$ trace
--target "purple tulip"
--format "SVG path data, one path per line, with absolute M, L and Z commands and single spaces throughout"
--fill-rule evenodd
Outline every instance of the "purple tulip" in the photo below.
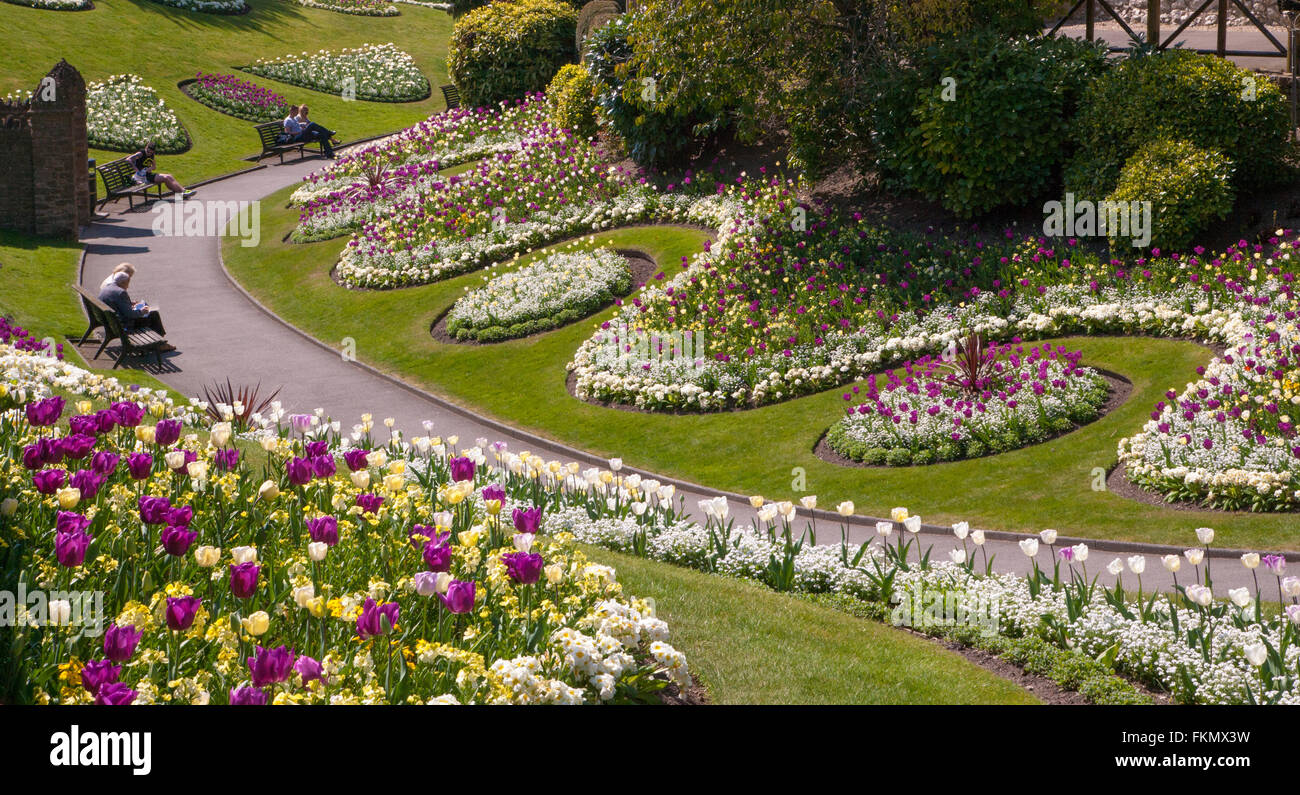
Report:
M 352 449 L 344 452 L 344 458 L 345 462 L 351 471 L 359 471 L 368 467 L 367 457 L 369 451 L 361 449 Z
M 106 409 L 96 412 L 95 416 L 97 423 L 97 429 L 99 433 L 107 433 L 113 430 L 117 425 L 117 415 L 110 409 Z
M 82 469 L 74 473 L 70 480 L 71 487 L 79 489 L 82 499 L 92 499 L 96 496 L 106 480 L 105 476 L 94 471 Z
M 240 454 L 239 448 L 231 447 L 217 450 L 214 455 L 214 462 L 219 470 L 226 471 L 233 471 L 238 465 Z
M 301 677 L 302 686 L 306 686 L 311 680 L 318 679 L 324 681 L 323 672 L 323 668 L 320 662 L 312 658 L 305 655 L 300 655 L 294 663 L 294 669 Z
M 1060 557 L 1064 560 L 1072 562 L 1074 553 L 1072 547 L 1063 547 L 1058 553 Z
M 154 443 L 161 447 L 166 447 L 175 443 L 180 437 L 182 427 L 182 423 L 178 420 L 170 419 L 166 419 L 158 422 L 155 427 Z
M 182 525 L 166 527 L 160 535 L 162 546 L 167 553 L 176 557 L 184 556 L 198 535 L 197 531 L 192 531 Z
M 38 427 L 45 427 L 55 425 L 62 415 L 65 403 L 64 397 L 55 396 L 42 400 L 29 402 L 25 407 L 26 416 L 29 424 Z
M 44 495 L 51 495 L 64 486 L 66 474 L 64 470 L 53 469 L 39 471 L 33 474 L 32 478 L 34 486 L 38 492 Z
M 429 571 L 434 572 L 446 572 L 450 571 L 452 556 L 451 544 L 430 539 L 423 547 L 423 558 Z
M 136 630 L 132 624 L 120 627 L 114 624 L 108 627 L 104 636 L 103 647 L 105 655 L 110 661 L 121 662 L 131 658 L 143 633 Z
M 68 459 L 78 460 L 87 456 L 93 449 L 97 441 L 96 437 L 83 434 L 74 434 L 58 440 L 58 447 L 63 456 Z
M 59 511 L 56 516 L 56 534 L 83 532 L 87 530 L 90 524 L 90 519 L 78 513 L 65 511 Z
M 300 486 L 305 485 L 311 481 L 313 474 L 311 463 L 305 459 L 297 457 L 293 457 L 286 461 L 285 468 L 288 479 L 294 485 Z
M 95 704 L 102 705 L 122 706 L 131 704 L 137 696 L 137 692 L 124 683 L 112 682 L 101 686 L 95 698 Z
M 171 506 L 170 500 L 165 497 L 159 497 L 144 495 L 138 499 L 140 517 L 143 522 L 150 525 L 166 523 Z
M 115 471 L 120 459 L 119 453 L 103 450 L 95 453 L 92 459 L 92 470 L 100 475 L 109 476 Z
M 475 583 L 471 581 L 452 580 L 448 585 L 447 593 L 439 595 L 440 600 L 449 611 L 456 614 L 468 613 L 473 609 L 475 598 Z
M 310 459 L 311 467 L 316 477 L 321 478 L 328 478 L 334 475 L 336 471 L 336 465 L 334 457 L 330 455 L 320 455 Z
M 179 525 L 188 527 L 194 517 L 194 512 L 192 506 L 186 505 L 187 506 L 171 507 L 166 511 L 166 523 L 172 525 Z
M 307 442 L 304 446 L 304 458 L 313 459 L 322 456 L 327 455 L 329 450 L 328 441 L 324 440 L 317 440 L 319 441 Z
M 105 660 L 94 660 L 86 663 L 80 673 L 83 686 L 92 695 L 97 695 L 102 687 L 107 684 L 117 682 L 120 675 L 120 666 L 113 665 L 111 661 Z
M 482 489 L 481 494 L 482 498 L 485 502 L 494 500 L 504 504 L 506 495 L 503 488 L 496 484 L 490 484 Z
M 254 656 L 247 659 L 251 674 L 252 683 L 254 687 L 263 687 L 267 685 L 285 681 L 293 669 L 294 659 L 294 653 L 285 646 L 280 646 L 274 649 L 267 649 L 259 645 Z
M 377 495 L 368 493 L 362 493 L 357 495 L 356 500 L 356 504 L 362 508 L 364 512 L 377 514 L 385 499 Z
M 153 464 L 153 458 L 151 454 L 145 453 L 132 453 L 127 455 L 127 466 L 131 477 L 136 480 L 142 480 L 148 478 L 151 472 Z
M 265 692 L 253 687 L 244 687 L 229 690 L 229 701 L 230 705 L 266 705 L 268 702 L 268 698 Z
M 399 614 L 399 605 L 395 602 L 389 602 L 378 606 L 373 599 L 368 597 L 365 602 L 361 613 L 356 620 L 356 632 L 362 640 L 385 633 L 382 619 L 386 617 L 389 629 L 397 625 Z
M 191 628 L 201 603 L 201 599 L 193 596 L 184 596 L 182 597 L 168 597 L 165 613 L 166 622 L 169 628 L 174 631 L 183 631 Z
M 1281 576 L 1285 573 L 1286 567 L 1286 560 L 1284 556 L 1278 555 L 1267 555 L 1263 557 L 1262 562 L 1265 568 L 1277 576 Z
M 337 544 L 339 540 L 337 518 L 328 515 L 306 521 L 310 537 L 313 542 L 320 542 L 332 547 Z
M 448 464 L 451 477 L 454 481 L 471 481 L 475 478 L 476 466 L 473 460 L 467 457 L 453 457 L 448 460 Z
M 69 426 L 70 432 L 74 434 L 91 435 L 98 435 L 99 431 L 99 420 L 93 415 L 78 415 L 69 418 Z
M 506 564 L 508 576 L 518 584 L 529 585 L 537 582 L 543 567 L 543 560 L 541 555 L 534 553 L 513 552 L 501 555 L 501 560 Z
M 439 534 L 433 526 L 415 524 L 408 532 L 408 539 L 415 550 L 421 550 L 424 544 L 431 540 L 441 542 L 447 538 L 448 534 Z M 420 537 L 424 537 L 422 541 Z
M 56 558 L 60 564 L 67 568 L 74 568 L 83 565 L 87 549 L 92 540 L 91 536 L 83 530 L 76 530 L 71 532 L 56 534 L 55 543 Z
M 22 454 L 22 460 L 24 467 L 30 470 L 36 470 L 42 468 L 45 464 L 45 455 L 48 448 L 48 440 L 42 439 L 39 443 L 30 444 L 24 447 Z M 47 443 L 46 449 L 42 449 L 41 442 Z
M 128 428 L 138 426 L 143 418 L 146 410 L 137 403 L 128 401 L 120 401 L 112 404 L 108 410 L 113 416 L 117 425 Z
M 244 599 L 250 598 L 255 593 L 260 568 L 257 564 L 250 562 L 241 564 L 233 564 L 229 565 L 230 575 L 230 587 L 233 593 L 237 598 Z
M 518 508 L 514 509 L 512 516 L 516 531 L 520 533 L 534 533 L 538 532 L 542 511 L 540 507 L 532 507 L 527 509 L 522 509 Z

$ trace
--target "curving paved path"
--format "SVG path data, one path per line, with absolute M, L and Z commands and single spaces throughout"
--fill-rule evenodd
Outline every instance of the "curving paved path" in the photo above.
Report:
M 170 341 L 180 349 L 151 372 L 184 395 L 201 395 L 203 386 L 229 378 L 235 385 L 260 382 L 267 390 L 283 385 L 279 397 L 289 411 L 309 412 L 319 407 L 348 427 L 369 411 L 378 423 L 390 416 L 412 436 L 423 432 L 421 423 L 431 420 L 434 434 L 457 435 L 468 444 L 480 437 L 506 442 L 513 451 L 530 450 L 569 460 L 605 466 L 605 460 L 478 417 L 353 361 L 278 320 L 229 280 L 221 264 L 217 236 L 154 235 L 158 204 L 130 211 L 113 204 L 108 214 L 83 230 L 82 240 L 86 247 L 81 283 L 93 291 L 118 262 L 129 261 L 138 268 L 130 290 L 136 300 L 147 300 L 161 311 Z M 192 203 L 256 200 L 297 181 L 324 163 L 317 157 L 243 173 L 202 186 Z M 1103 567 L 1115 557 L 1141 553 L 1149 556 L 1143 586 L 1169 588 L 1173 582 L 1154 556 L 1182 550 L 1157 546 L 1087 540 L 1091 553 L 1088 569 L 1105 583 L 1113 581 Z M 1015 543 L 1022 536 L 990 531 L 985 549 L 999 571 L 1028 572 L 1031 565 Z M 1215 593 L 1223 596 L 1228 588 L 1251 584 L 1251 575 L 1229 550 L 1213 561 Z M 950 550 L 961 546 L 948 528 L 925 527 L 919 546 L 933 546 L 933 559 L 944 559 Z M 659 476 L 663 482 L 676 482 L 692 514 L 701 519 L 697 501 L 723 493 Z M 836 514 L 817 511 L 821 543 L 838 543 L 840 520 Z M 849 535 L 857 544 L 873 537 L 875 520 L 856 516 Z M 754 514 L 745 497 L 728 495 L 738 525 L 750 522 Z M 1275 589 L 1274 577 L 1262 573 L 1260 581 L 1266 595 Z M 1039 564 L 1051 566 L 1045 547 L 1038 555 Z M 1191 569 L 1184 564 L 1182 584 L 1191 582 Z M 1136 578 L 1130 573 L 1124 579 L 1129 589 L 1136 585 Z M 1189 540 L 1197 518 L 1189 513 Z M 88 360 L 97 346 L 82 349 Z M 174 212 L 171 201 L 163 210 Z M 976 566 L 984 566 L 981 552 Z

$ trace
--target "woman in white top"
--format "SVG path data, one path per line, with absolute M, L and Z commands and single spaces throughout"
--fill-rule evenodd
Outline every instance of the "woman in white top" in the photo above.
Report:
M 130 263 L 124 262 L 117 265 L 109 275 L 101 282 L 100 289 L 102 290 L 115 283 L 115 278 L 118 273 L 125 273 L 132 278 L 135 273 L 135 267 Z
M 296 142 L 300 140 L 304 128 L 297 118 L 300 109 L 298 105 L 294 105 L 289 107 L 289 115 L 283 120 L 282 143 L 287 143 Z

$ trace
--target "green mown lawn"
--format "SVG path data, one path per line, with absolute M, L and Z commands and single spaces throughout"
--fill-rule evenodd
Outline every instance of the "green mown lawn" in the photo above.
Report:
M 564 367 L 577 347 L 613 310 L 538 337 L 485 346 L 445 345 L 430 338 L 429 326 L 467 288 L 483 283 L 479 272 L 420 287 L 387 291 L 350 291 L 337 286 L 328 275 L 346 239 L 303 245 L 278 243 L 294 224 L 297 213 L 285 207 L 288 188 L 263 203 L 263 245 L 250 249 L 225 241 L 226 266 L 254 295 L 291 323 L 332 344 L 354 337 L 359 358 L 449 399 L 509 423 L 599 454 L 620 455 L 631 465 L 724 489 L 781 500 L 800 496 L 794 481 L 803 471 L 806 493 L 816 494 L 824 508 L 850 498 L 862 513 L 879 516 L 900 505 L 936 524 L 964 520 L 982 528 L 1034 532 L 1050 526 L 1065 534 L 1186 545 L 1195 526 L 1214 525 L 1221 545 L 1295 550 L 1295 516 L 1197 513 L 1141 504 L 1092 487 L 1094 469 L 1115 464 L 1117 441 L 1139 429 L 1165 389 L 1181 388 L 1212 353 L 1188 342 L 1142 338 L 1072 338 L 1063 343 L 1085 352 L 1084 363 L 1123 374 L 1135 384 L 1125 405 L 1095 423 L 1048 443 L 989 458 L 917 468 L 848 469 L 822 461 L 812 453 L 819 436 L 841 416 L 844 388 L 750 411 L 678 416 L 606 409 L 577 401 L 566 392 Z M 671 273 L 702 244 L 703 233 L 693 229 L 640 227 L 616 231 L 585 240 L 646 249 Z
M 88 324 L 70 285 L 77 281 L 80 247 L 77 243 L 30 238 L 13 233 L 0 231 L 0 313 L 40 338 L 51 337 L 64 345 L 64 360 L 83 367 L 88 365 L 69 340 L 80 339 Z M 122 383 L 170 390 L 174 399 L 181 399 L 180 395 L 145 372 L 127 368 L 110 371 L 110 361 L 106 366 L 88 369 L 115 376 Z M 95 363 L 99 365 L 107 361 L 106 354 Z
M 589 558 L 614 567 L 626 593 L 655 600 L 657 615 L 669 623 L 672 644 L 686 654 L 689 667 L 701 680 L 714 704 L 1031 704 L 1040 702 L 1025 690 L 924 639 L 744 581 L 707 574 L 592 547 L 582 547 Z
M 250 14 L 229 16 L 186 11 L 143 0 L 96 0 L 94 11 L 58 12 L 0 3 L 0 28 L 13 32 L 0 55 L 0 96 L 16 89 L 31 91 L 61 57 L 79 70 L 88 83 L 129 71 L 140 75 L 178 115 L 194 142 L 185 154 L 159 156 L 159 170 L 173 173 L 186 183 L 251 166 L 240 158 L 261 151 L 251 123 L 215 111 L 182 94 L 177 84 L 201 71 L 234 73 L 284 95 L 291 104 L 308 103 L 312 109 L 312 118 L 338 131 L 342 140 L 354 140 L 397 130 L 412 125 L 445 107 L 438 85 L 447 83 L 445 59 L 452 24 L 450 14 L 403 3 L 397 17 L 365 17 L 303 7 L 290 0 L 250 0 Z M 408 103 L 350 101 L 234 70 L 261 58 L 389 42 L 412 55 L 433 88 L 429 99 Z M 100 164 L 122 157 L 123 153 L 90 151 Z

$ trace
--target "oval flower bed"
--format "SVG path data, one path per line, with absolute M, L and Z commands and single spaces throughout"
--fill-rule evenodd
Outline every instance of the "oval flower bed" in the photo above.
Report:
M 351 438 L 314 415 L 292 415 L 252 435 L 261 446 L 238 446 L 231 421 L 213 423 L 202 440 L 159 400 L 69 404 L 51 393 L 52 373 L 78 369 L 48 360 L 6 368 L 0 415 L 0 527 L 6 540 L 0 563 L 40 588 L 64 594 L 23 614 L 11 640 L 23 663 L 8 699 L 61 704 L 120 704 L 644 703 L 669 684 L 690 685 L 684 656 L 667 644 L 668 628 L 648 602 L 623 595 L 612 568 L 588 563 L 569 535 L 537 536 L 543 510 L 534 503 L 579 505 L 560 489 L 559 462 L 510 467 L 476 446 L 452 455 L 440 439 L 372 442 L 368 430 Z M 82 593 L 98 594 L 101 625 L 86 624 Z M 0 348 L 0 360 L 43 358 Z
M 175 114 L 150 86 L 146 85 L 138 75 L 123 74 L 112 76 L 103 81 L 90 83 L 87 88 L 87 133 L 89 146 L 116 151 L 136 151 L 149 141 L 156 142 L 158 152 L 164 154 L 180 153 L 189 148 L 190 143 L 188 135 Z
M 323 9 L 340 13 L 368 16 L 397 16 L 399 12 L 395 5 L 385 0 L 295 0 L 300 6 Z
M 282 95 L 231 74 L 207 74 L 199 72 L 194 81 L 181 86 L 187 95 L 210 108 L 235 117 L 254 122 L 267 122 L 279 120 L 287 115 L 288 103 Z
M 340 95 L 346 90 L 353 90 L 357 99 L 376 101 L 402 102 L 422 100 L 430 95 L 430 84 L 415 64 L 414 59 L 391 43 L 364 45 L 358 48 L 335 51 L 322 50 L 314 54 L 290 55 L 275 59 L 263 59 L 241 69 L 248 72 L 306 88 Z
M 12 4 L 47 10 L 88 10 L 94 8 L 92 0 L 4 0 Z
M 602 248 L 591 252 L 557 253 L 508 273 L 495 277 L 458 300 L 447 315 L 446 324 L 448 333 L 456 339 L 490 342 L 516 338 L 562 326 L 590 315 L 632 289 L 632 273 L 626 258 L 610 249 Z
M 903 377 L 892 371 L 881 388 L 872 376 L 865 398 L 828 432 L 827 442 L 834 451 L 856 462 L 896 466 L 957 460 L 1004 452 L 1044 440 L 1097 418 L 1109 395 L 1108 383 L 1094 370 L 1078 365 L 1081 353 L 1045 345 L 1028 349 L 1012 344 L 984 348 L 976 338 L 969 338 L 951 362 L 928 356 L 905 364 Z

